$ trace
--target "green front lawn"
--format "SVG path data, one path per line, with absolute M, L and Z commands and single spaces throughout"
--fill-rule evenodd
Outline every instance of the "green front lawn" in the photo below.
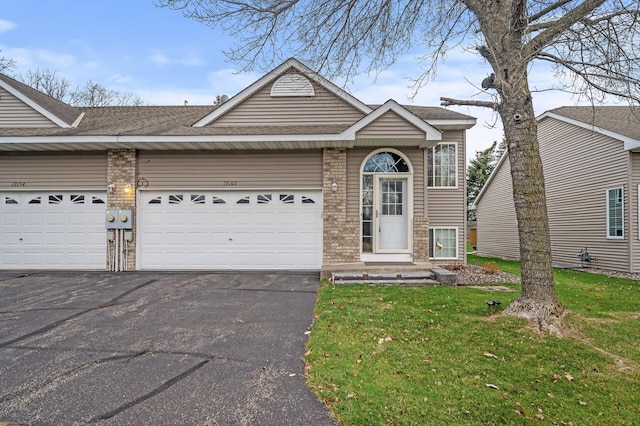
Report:
M 465 287 L 405 287 L 333 286 L 326 282 L 321 285 L 316 308 L 316 319 L 307 347 L 307 382 L 342 425 L 507 424 L 634 424 L 640 417 L 640 284 L 636 281 L 612 278 L 581 272 L 558 270 L 556 274 L 558 296 L 568 311 L 566 337 L 562 339 L 535 334 L 523 320 L 501 316 L 485 302 L 500 299 L 502 308 L 517 296 L 517 292 L 486 291 Z M 469 255 L 469 262 L 480 264 L 492 260 L 503 271 L 519 273 L 519 263 Z M 506 284 L 517 291 L 518 284 Z

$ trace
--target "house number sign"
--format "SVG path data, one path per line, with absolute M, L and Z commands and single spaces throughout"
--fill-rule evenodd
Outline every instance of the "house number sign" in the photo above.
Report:
M 9 185 L 12 187 L 24 187 L 26 186 L 26 182 L 20 181 L 14 181 Z
M 236 186 L 238 185 L 238 183 L 237 181 L 227 180 L 228 181 L 223 181 L 223 186 L 227 187 Z

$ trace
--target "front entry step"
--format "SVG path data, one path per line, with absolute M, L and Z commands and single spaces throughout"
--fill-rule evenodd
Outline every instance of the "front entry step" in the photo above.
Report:
M 346 272 L 332 273 L 332 283 L 336 285 L 360 284 L 375 285 L 404 285 L 411 286 L 434 285 L 441 284 L 435 278 L 435 274 L 430 270 L 425 271 L 385 272 L 366 271 L 368 272 Z

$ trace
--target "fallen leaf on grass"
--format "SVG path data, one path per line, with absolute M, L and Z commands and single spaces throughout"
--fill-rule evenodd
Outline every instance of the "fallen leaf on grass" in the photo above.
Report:
M 542 414 L 538 413 L 537 412 L 536 417 L 540 420 L 544 420 L 545 417 Z
M 573 380 L 573 376 L 571 376 L 571 375 L 567 373 L 565 376 L 566 377 L 568 381 L 572 381 Z
M 588 405 L 587 404 L 587 402 L 581 401 L 579 399 L 578 403 L 579 401 L 579 405 L 584 406 Z
M 499 358 L 495 355 L 491 353 L 487 352 L 484 353 L 484 354 L 486 357 L 498 359 Z
M 485 386 L 492 389 L 498 390 L 501 389 L 497 386 L 493 384 L 485 384 Z

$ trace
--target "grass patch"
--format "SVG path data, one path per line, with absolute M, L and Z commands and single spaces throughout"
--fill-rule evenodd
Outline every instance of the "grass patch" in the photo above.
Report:
M 342 425 L 495 424 L 537 424 L 542 421 L 551 424 L 633 424 L 640 415 L 640 347 L 638 342 L 640 286 L 638 282 L 573 271 L 557 270 L 556 275 L 558 297 L 569 311 L 567 321 L 573 331 L 571 338 L 540 337 L 529 329 L 524 320 L 499 316 L 485 304 L 489 300 L 500 299 L 504 308 L 518 293 L 491 292 L 459 287 L 408 287 L 333 286 L 325 282 L 321 285 L 316 308 L 316 317 L 306 354 L 308 383 Z M 469 262 L 481 264 L 492 260 L 501 270 L 519 274 L 518 263 L 469 255 Z

